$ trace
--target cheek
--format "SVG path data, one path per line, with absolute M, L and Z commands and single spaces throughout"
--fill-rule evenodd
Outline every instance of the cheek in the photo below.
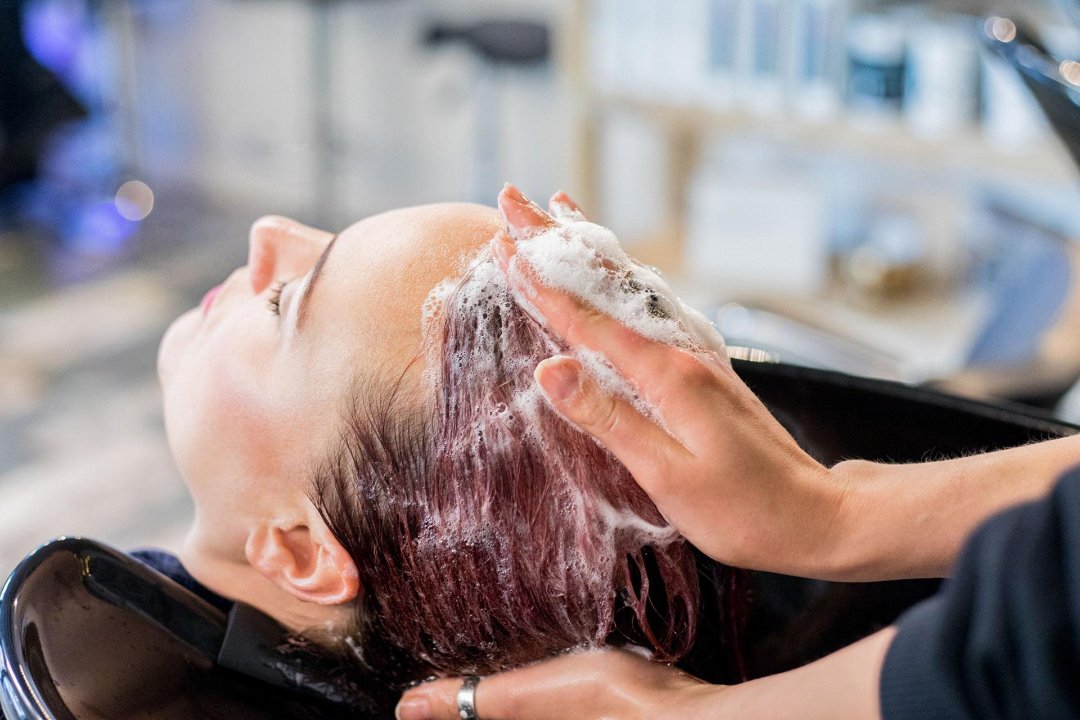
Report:
M 183 326 L 177 328 L 174 345 L 172 328 L 163 343 L 160 362 L 165 408 L 166 432 L 176 463 L 197 501 L 208 500 L 216 503 L 223 493 L 246 495 L 265 478 L 273 477 L 281 462 L 277 452 L 280 442 L 283 415 L 276 406 L 270 364 L 243 351 L 251 346 L 243 342 L 227 342 L 231 338 L 223 333 L 183 345 Z
M 173 378 L 178 364 L 182 362 L 185 350 L 190 348 L 199 323 L 198 310 L 191 310 L 174 320 L 168 328 L 159 346 L 157 358 L 157 368 L 159 380 L 164 389 Z

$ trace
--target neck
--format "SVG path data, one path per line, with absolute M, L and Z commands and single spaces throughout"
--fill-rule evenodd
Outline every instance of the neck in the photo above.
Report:
M 334 634 L 347 626 L 352 606 L 325 606 L 300 600 L 285 592 L 246 562 L 219 556 L 202 548 L 189 536 L 180 553 L 180 560 L 187 571 L 200 583 L 212 591 L 230 600 L 244 603 L 275 619 L 291 631 L 300 632 L 313 629 Z

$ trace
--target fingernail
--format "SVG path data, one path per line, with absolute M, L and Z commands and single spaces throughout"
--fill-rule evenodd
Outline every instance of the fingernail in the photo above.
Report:
M 507 182 L 504 186 L 503 191 L 504 195 L 511 200 L 522 205 L 529 205 L 533 203 L 515 186 Z
M 497 262 L 504 271 L 508 269 L 511 259 L 516 252 L 516 248 L 511 238 L 504 234 L 500 233 L 493 238 L 490 244 L 491 250 Z
M 427 699 L 422 697 L 416 698 L 405 698 L 396 706 L 395 715 L 396 720 L 430 720 L 432 716 L 430 705 Z
M 562 358 L 551 358 L 540 363 L 534 372 L 534 376 L 544 393 L 553 404 L 560 405 L 566 403 L 580 389 L 580 374 L 575 363 L 569 362 Z

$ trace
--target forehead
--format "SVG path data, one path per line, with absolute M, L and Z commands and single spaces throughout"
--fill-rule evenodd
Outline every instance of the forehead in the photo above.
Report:
M 415 262 L 419 268 L 439 272 L 445 268 L 445 263 L 456 261 L 464 252 L 470 254 L 491 238 L 502 222 L 495 208 L 465 203 L 442 203 L 398 209 L 367 218 L 345 229 L 339 234 L 352 251 L 366 255 L 370 262 Z
M 403 370 L 406 364 L 420 350 L 421 308 L 430 291 L 444 279 L 461 275 L 466 262 L 493 237 L 503 222 L 495 209 L 478 205 L 454 203 L 421 206 L 391 211 L 361 221 L 340 232 L 312 299 L 313 326 L 324 341 L 327 333 L 341 337 L 358 369 Z

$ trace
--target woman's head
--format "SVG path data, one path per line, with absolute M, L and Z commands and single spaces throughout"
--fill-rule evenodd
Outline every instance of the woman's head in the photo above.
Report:
M 166 427 L 175 460 L 195 499 L 196 519 L 182 554 L 191 571 L 214 589 L 257 605 L 296 626 L 334 618 L 332 609 L 356 593 L 355 570 L 325 529 L 309 498 L 312 468 L 340 435 L 343 407 L 358 378 L 402 375 L 421 351 L 420 308 L 433 285 L 460 271 L 460 262 L 486 243 L 501 224 L 496 210 L 475 205 L 445 204 L 399 210 L 368 218 L 334 236 L 282 218 L 263 218 L 251 228 L 249 264 L 233 273 L 208 300 L 173 323 L 160 346 L 159 371 L 164 392 Z M 403 382 L 417 385 L 421 367 L 413 365 Z M 280 288 L 279 316 L 270 303 Z M 311 282 L 320 259 L 324 257 L 315 282 Z
M 250 266 L 233 274 L 207 308 L 179 319 L 163 342 L 160 361 L 170 442 L 196 499 L 197 519 L 182 558 L 196 576 L 223 594 L 255 604 L 298 628 L 328 620 L 357 647 L 378 647 L 411 664 L 405 673 L 486 671 L 531 660 L 569 646 L 604 640 L 618 625 L 624 636 L 651 647 L 662 657 L 679 657 L 692 640 L 699 595 L 692 551 L 667 528 L 655 508 L 616 459 L 549 410 L 533 388 L 532 368 L 562 346 L 516 304 L 483 246 L 503 225 L 492 209 L 446 204 L 397 211 L 356 224 L 331 241 L 331 235 L 279 219 L 262 220 L 253 227 Z M 275 279 L 287 280 L 277 318 L 268 308 Z

